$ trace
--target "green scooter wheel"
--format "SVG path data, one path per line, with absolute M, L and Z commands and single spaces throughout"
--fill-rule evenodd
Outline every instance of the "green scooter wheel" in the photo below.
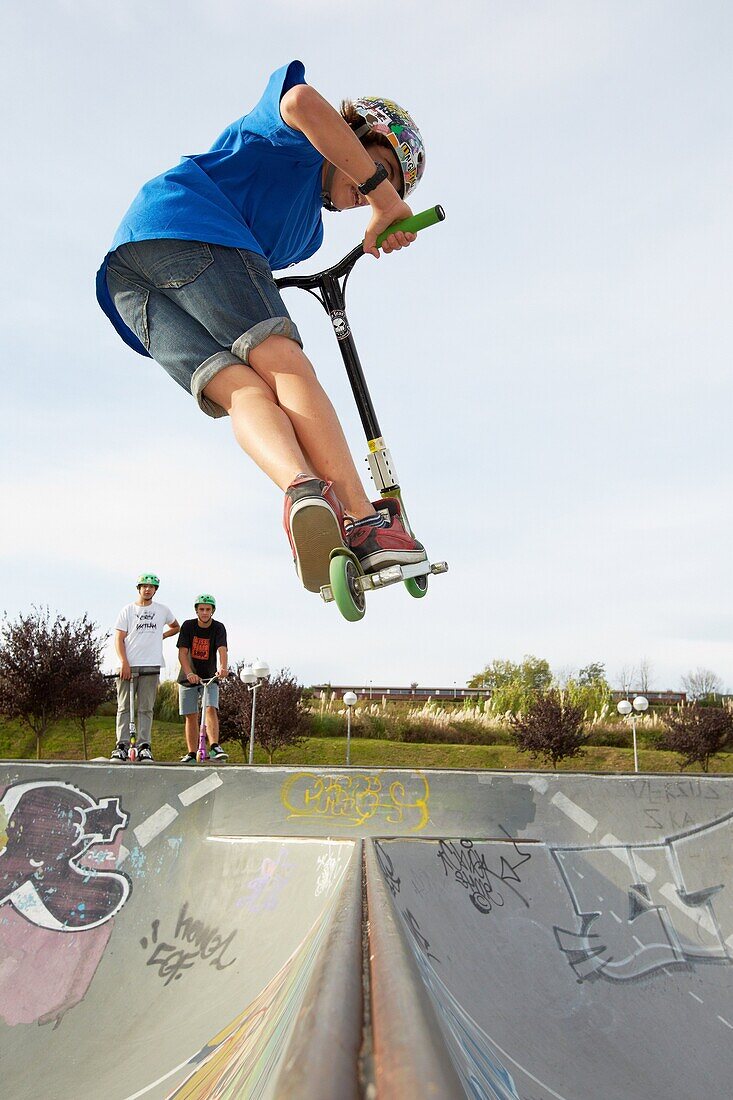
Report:
M 330 583 L 335 602 L 343 617 L 351 622 L 359 621 L 363 618 L 366 610 L 366 601 L 365 596 L 356 583 L 359 573 L 357 567 L 350 557 L 345 554 L 336 554 L 331 559 L 329 569 Z
M 423 598 L 427 594 L 428 588 L 428 575 L 422 575 L 406 579 L 403 583 L 409 594 L 413 597 L 417 599 Z

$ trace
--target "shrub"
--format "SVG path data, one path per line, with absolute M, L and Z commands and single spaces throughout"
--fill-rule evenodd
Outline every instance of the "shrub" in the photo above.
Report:
M 511 716 L 513 739 L 519 752 L 528 752 L 534 757 L 541 757 L 555 768 L 560 760 L 576 756 L 582 753 L 586 738 L 583 733 L 584 725 L 583 711 L 580 707 L 571 703 L 563 693 L 557 690 L 552 690 L 536 696 L 524 715 Z
M 255 714 L 255 740 L 266 750 L 271 765 L 275 752 L 284 747 L 299 744 L 309 731 L 307 710 L 302 699 L 304 688 L 284 669 L 258 686 Z M 222 683 L 220 698 L 220 741 L 239 740 L 246 760 L 248 756 L 253 694 L 240 680 L 238 674 L 243 665 L 236 667 L 236 677 Z
M 710 758 L 733 745 L 733 715 L 728 707 L 704 705 L 698 701 L 667 712 L 665 719 L 666 731 L 663 741 L 665 747 L 681 755 L 681 770 L 697 762 L 705 773 L 709 770 Z
M 159 721 L 183 723 L 183 717 L 179 715 L 178 694 L 178 685 L 176 681 L 166 680 L 160 684 L 155 702 L 153 715 L 155 719 Z
M 337 715 L 329 714 L 320 715 L 316 714 L 310 714 L 309 736 L 323 738 L 336 738 L 345 736 L 345 721 Z M 356 736 L 357 723 L 352 723 L 352 735 Z
M 590 746 L 598 746 L 628 749 L 631 744 L 631 729 L 617 723 L 612 726 L 591 726 L 585 743 Z M 641 745 L 641 736 L 638 741 Z
M 108 684 L 101 672 L 101 655 L 106 637 L 97 637 L 97 626 L 85 616 L 74 621 L 58 613 L 53 619 L 48 608 L 35 609 L 12 622 L 5 616 L 0 630 L 0 714 L 17 718 L 36 735 L 36 759 L 41 757 L 42 738 L 50 727 L 62 717 L 77 719 L 81 727 L 86 758 L 86 722 L 94 713 L 109 691 Z

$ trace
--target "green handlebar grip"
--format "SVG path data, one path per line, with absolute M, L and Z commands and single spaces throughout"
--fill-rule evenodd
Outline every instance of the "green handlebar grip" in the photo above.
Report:
M 445 219 L 445 214 L 442 206 L 438 205 L 427 210 L 395 223 L 382 232 L 377 238 L 376 245 L 378 249 L 387 237 L 393 233 L 399 231 L 416 233 Z

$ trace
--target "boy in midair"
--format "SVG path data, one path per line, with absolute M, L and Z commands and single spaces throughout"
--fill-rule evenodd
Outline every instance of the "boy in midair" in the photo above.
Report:
M 207 153 L 184 157 L 178 165 L 144 185 L 123 220 L 97 277 L 97 298 L 120 335 L 134 350 L 157 360 L 176 382 L 193 395 L 203 412 L 212 417 L 229 416 L 238 444 L 285 494 L 284 521 L 297 570 L 305 587 L 315 592 L 328 582 L 329 551 L 344 538 L 366 571 L 424 560 L 425 550 L 403 525 L 399 501 L 369 501 L 334 409 L 303 350 L 301 338 L 281 298 L 271 273 L 312 256 L 323 242 L 322 209 L 338 211 L 370 205 L 371 215 L 364 239 L 364 250 L 379 258 L 375 240 L 383 230 L 413 213 L 405 201 L 423 174 L 426 156 L 421 134 L 410 115 L 395 102 L 373 96 L 344 102 L 339 113 L 306 81 L 303 63 L 294 61 L 273 73 L 260 101 L 251 112 L 227 127 Z M 414 242 L 413 233 L 394 232 L 382 244 L 388 254 Z

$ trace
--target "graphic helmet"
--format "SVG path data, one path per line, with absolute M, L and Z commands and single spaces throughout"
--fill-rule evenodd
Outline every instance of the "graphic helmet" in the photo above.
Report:
M 351 102 L 354 110 L 364 121 L 362 126 L 355 129 L 356 136 L 363 142 L 370 132 L 387 139 L 397 158 L 401 168 L 404 183 L 402 193 L 403 200 L 415 189 L 424 172 L 425 164 L 425 148 L 422 136 L 410 114 L 394 101 L 379 97 L 361 97 Z
M 210 594 L 204 593 L 197 596 L 194 605 L 194 609 L 196 610 L 200 604 L 209 604 L 215 611 L 216 607 L 216 601 L 214 596 Z
M 139 576 L 136 587 L 137 585 L 138 589 L 141 585 L 153 585 L 157 588 L 159 587 L 160 583 L 158 576 L 151 573 L 144 573 Z

